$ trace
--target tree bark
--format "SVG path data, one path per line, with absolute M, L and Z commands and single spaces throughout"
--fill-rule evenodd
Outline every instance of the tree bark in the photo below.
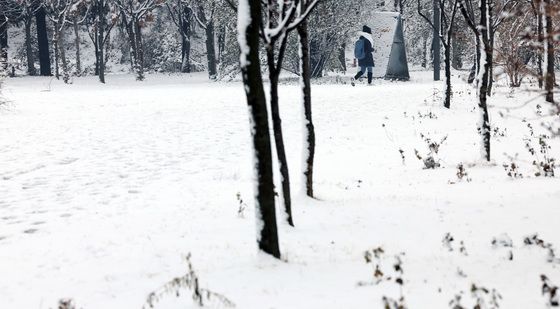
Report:
M 208 69 L 209 79 L 216 79 L 217 70 L 216 55 L 214 34 L 214 22 L 212 21 L 207 23 L 205 31 L 206 35 L 206 45 L 207 55 Z
M 37 34 L 39 54 L 40 70 L 40 76 L 52 76 L 51 62 L 50 57 L 48 38 L 46 20 L 46 14 L 45 10 L 42 6 L 35 14 L 36 21 L 37 25 Z
M 444 60 L 445 66 L 445 75 L 446 81 L 445 96 L 444 107 L 449 109 L 450 108 L 452 93 L 451 72 L 451 46 L 448 45 L 452 42 L 448 41 L 447 45 L 444 50 L 444 54 L 445 56 Z
M 433 69 L 434 81 L 438 81 L 441 79 L 440 77 L 441 55 L 440 57 L 441 49 L 440 39 L 441 23 L 441 15 L 440 8 L 437 2 L 439 0 L 433 0 L 433 39 L 432 43 L 433 51 Z
M 142 34 L 141 30 L 140 23 L 139 21 L 135 21 L 134 26 L 135 32 L 135 37 L 136 53 L 137 57 L 136 58 L 137 62 L 136 67 L 137 65 L 137 80 L 141 81 L 145 79 L 144 72 L 144 54 L 143 45 Z
M 69 72 L 65 49 L 65 38 L 64 29 L 58 29 L 57 32 L 58 32 L 57 45 L 58 45 L 59 53 L 61 64 L 63 81 L 67 84 L 70 82 L 70 74 Z
M 190 39 L 189 39 L 184 36 L 182 38 L 182 59 L 181 72 L 184 73 L 191 73 L 190 55 L 191 49 L 191 44 Z
M 490 144 L 491 132 L 487 102 L 490 69 L 492 60 L 492 54 L 490 44 L 490 38 L 489 31 L 488 16 L 490 13 L 489 0 L 480 0 L 481 19 L 479 32 L 481 44 L 481 54 L 484 53 L 484 57 L 481 57 L 480 70 L 482 70 L 479 75 L 478 85 L 479 107 L 480 112 L 479 129 L 482 139 L 482 155 L 485 160 L 489 162 L 491 159 Z
M 338 49 L 338 59 L 340 63 L 342 72 L 345 73 L 346 73 L 347 69 L 346 62 L 346 53 L 345 55 L 346 49 L 346 43 L 343 43 Z
M 546 64 L 545 85 L 546 97 L 546 101 L 550 103 L 554 103 L 554 96 L 555 74 L 555 61 L 554 32 L 552 12 L 551 0 L 544 0 L 545 10 L 544 15 L 546 27 L 545 28 L 546 37 L 545 38 L 545 50 Z
M 132 67 L 136 75 L 136 80 L 140 81 L 144 80 L 143 59 L 142 45 L 141 34 L 141 29 L 139 25 L 139 21 L 132 17 L 130 21 L 126 22 L 126 27 L 129 38 L 129 42 L 131 46 L 131 57 Z
M 454 39 L 453 41 L 455 27 L 454 27 L 456 12 L 457 14 L 457 7 L 458 3 L 457 0 L 454 0 L 453 5 L 453 9 L 450 17 L 448 22 L 446 36 L 446 42 L 444 42 L 445 63 L 446 85 L 445 98 L 444 107 L 449 109 L 450 107 L 452 95 L 451 69 L 451 53 L 453 45 Z
M 6 18 L 2 15 L 0 15 L 0 68 L 0 72 L 2 72 L 6 73 L 8 69 L 8 22 L 5 22 Z
M 488 96 L 492 96 L 493 85 L 494 79 L 493 81 L 494 76 L 493 72 L 494 66 L 493 60 L 494 50 L 494 42 L 495 30 L 492 24 L 488 25 L 487 24 L 488 30 L 488 47 L 487 45 L 488 50 L 488 54 L 490 58 L 489 64 L 488 75 L 488 85 L 487 92 Z M 494 20 L 493 11 L 489 8 L 487 13 L 489 17 L 488 20 L 492 21 Z M 490 0 L 485 0 L 488 1 Z
M 73 22 L 73 28 L 75 36 L 74 45 L 75 43 L 76 55 L 76 75 L 79 76 L 81 75 L 81 67 L 80 42 L 79 31 L 78 18 L 79 17 L 75 16 Z
M 544 85 L 544 76 L 543 61 L 544 55 L 543 57 L 544 43 L 544 31 L 543 14 L 541 9 L 540 1 L 537 10 L 536 8 L 537 18 L 537 38 L 538 42 L 537 55 L 537 66 L 538 80 L 539 88 L 542 89 Z
M 276 64 L 274 49 L 275 48 L 274 43 L 269 43 L 266 49 L 270 83 L 270 102 L 276 151 L 279 163 L 279 169 L 281 177 L 281 181 L 285 212 L 287 216 L 288 223 L 292 226 L 294 225 L 292 216 L 291 205 L 291 196 L 289 172 L 283 137 L 283 133 L 279 108 L 278 86 L 280 69 L 281 63 Z
M 306 194 L 310 197 L 314 198 L 314 190 L 313 183 L 314 169 L 315 147 L 316 140 L 314 126 L 312 116 L 311 78 L 311 68 L 309 44 L 309 35 L 307 21 L 303 21 L 298 27 L 297 30 L 299 38 L 300 58 L 300 81 L 302 88 L 305 132 L 304 143 L 304 171 Z
M 323 77 L 323 73 L 325 64 L 325 58 L 324 51 L 321 47 L 319 36 L 319 34 L 314 37 L 310 39 L 310 53 L 311 75 L 312 78 L 318 78 Z
M 96 31 L 96 53 L 97 57 L 96 61 L 97 65 L 99 80 L 101 83 L 105 83 L 105 61 L 104 54 L 105 30 L 105 11 L 104 13 L 105 4 L 104 0 L 99 0 L 97 7 L 97 14 L 99 22 Z
M 54 26 L 53 42 L 54 48 L 55 71 L 55 75 L 56 79 L 60 79 L 59 62 L 59 40 L 60 32 L 58 29 L 58 23 L 55 23 Z
M 223 54 L 226 48 L 226 29 L 225 25 L 221 25 L 219 28 L 217 36 L 217 44 L 218 50 L 217 55 L 217 59 L 216 61 L 218 65 L 218 67 L 220 66 L 223 58 Z
M 257 242 L 260 250 L 277 258 L 281 256 L 280 252 L 277 229 L 275 209 L 275 200 L 273 178 L 271 143 L 269 132 L 268 116 L 267 107 L 262 78 L 259 51 L 259 32 L 262 10 L 260 1 L 239 0 L 239 18 L 240 44 L 242 52 L 241 59 L 241 69 L 251 121 L 251 131 L 254 151 L 256 180 L 257 181 L 255 206 L 258 225 L 258 233 Z M 242 20 L 250 17 L 250 21 Z M 248 23 L 244 29 L 244 23 Z
M 32 16 L 27 15 L 26 19 L 24 20 L 25 32 L 25 41 L 26 51 L 27 65 L 27 69 L 28 75 L 32 76 L 36 75 L 35 63 L 35 59 L 32 46 L 32 38 L 31 29 L 32 23 L 33 21 Z
M 95 76 L 99 76 L 99 55 L 98 36 L 98 32 L 97 28 L 95 29 L 94 30 L 94 35 L 92 41 L 94 46 L 95 62 L 94 74 Z
M 460 44 L 456 34 L 456 28 L 453 33 L 452 42 L 453 49 L 452 50 L 452 68 L 458 70 L 462 69 L 463 64 L 462 61 L 462 54 L 463 48 L 462 44 Z
M 191 68 L 190 58 L 191 52 L 191 24 L 192 12 L 189 7 L 185 7 L 181 13 L 180 11 L 180 21 L 182 41 L 182 58 L 181 73 L 191 73 L 192 69 Z

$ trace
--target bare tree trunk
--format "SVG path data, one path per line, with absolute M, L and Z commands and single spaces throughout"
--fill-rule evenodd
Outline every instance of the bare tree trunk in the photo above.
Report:
M 546 101 L 554 104 L 554 95 L 555 73 L 555 62 L 554 31 L 553 24 L 551 0 L 544 0 L 544 4 L 545 33 L 545 46 L 546 68 L 545 81 Z
M 40 71 L 41 76 L 52 76 L 51 65 L 48 38 L 46 20 L 46 14 L 45 9 L 41 6 L 35 14 L 36 21 L 37 27 L 37 36 L 39 53 Z
M 275 209 L 275 201 L 273 177 L 271 144 L 269 131 L 267 107 L 262 78 L 259 51 L 259 29 L 261 17 L 261 1 L 240 0 L 238 9 L 239 21 L 239 42 L 241 49 L 241 68 L 251 120 L 251 130 L 254 150 L 255 177 L 257 182 L 255 207 L 257 219 L 257 240 L 260 250 L 277 258 L 281 256 L 280 252 L 277 229 Z
M 74 40 L 76 52 L 76 76 L 80 76 L 82 69 L 81 71 L 80 46 L 79 27 L 78 23 L 77 16 L 75 16 L 73 22 L 73 28 L 75 36 L 75 40 Z
M 191 44 L 190 39 L 189 39 L 184 36 L 182 38 L 182 57 L 181 72 L 184 73 L 191 73 L 190 55 L 191 49 Z
M 191 73 L 191 65 L 190 61 L 191 49 L 191 20 L 192 12 L 189 7 L 185 7 L 183 11 L 179 13 L 181 25 L 182 47 L 182 58 L 181 73 Z
M 449 19 L 447 29 L 446 38 L 446 42 L 444 42 L 445 62 L 446 85 L 446 89 L 444 107 L 449 109 L 450 108 L 452 93 L 451 70 L 451 53 L 453 45 L 454 30 L 455 30 L 454 24 L 456 15 L 458 2 L 454 0 L 453 10 Z
M 98 26 L 96 30 L 96 50 L 97 60 L 96 60 L 99 78 L 100 83 L 105 83 L 105 60 L 104 56 L 105 30 L 105 19 L 104 12 L 105 4 L 104 0 L 99 0 L 97 8 L 97 14 L 99 22 L 98 21 Z
M 310 197 L 314 198 L 313 175 L 314 168 L 315 146 L 316 140 L 314 126 L 312 118 L 311 78 L 311 68 L 309 44 L 309 35 L 307 21 L 303 21 L 297 28 L 299 38 L 300 58 L 300 81 L 302 89 L 304 116 L 305 133 L 304 140 L 304 171 L 306 194 Z
M 310 40 L 310 54 L 311 74 L 312 78 L 318 78 L 323 77 L 324 68 L 326 61 L 324 52 L 321 48 L 321 44 L 319 38 L 315 38 Z M 315 35 L 318 36 L 320 35 Z
M 291 196 L 289 172 L 283 137 L 283 133 L 279 108 L 278 86 L 280 69 L 277 69 L 275 63 L 274 43 L 272 43 L 267 45 L 266 49 L 270 83 L 270 102 L 274 136 L 276 148 L 276 152 L 278 157 L 284 205 L 288 223 L 292 226 L 294 226 L 291 208 Z M 277 68 L 281 68 L 281 63 L 279 63 Z
M 440 61 L 441 46 L 440 42 L 441 16 L 440 8 L 437 2 L 439 0 L 433 0 L 433 39 L 432 43 L 433 51 L 433 72 L 435 82 L 440 80 L 440 73 L 441 59 Z
M 451 72 L 451 46 L 449 46 L 450 41 L 448 41 L 447 45 L 444 50 L 444 54 L 445 58 L 444 60 L 445 66 L 445 75 L 446 79 L 445 96 L 444 107 L 449 109 L 450 108 L 452 93 Z M 450 39 L 449 36 L 448 34 L 448 38 Z
M 481 44 L 479 34 L 475 35 L 475 46 L 476 50 L 474 60 L 473 66 L 469 75 L 468 79 L 468 83 L 471 84 L 474 82 L 477 77 L 479 73 L 480 68 L 481 48 Z
M 453 69 L 459 70 L 463 67 L 462 59 L 463 48 L 462 44 L 460 44 L 456 34 L 456 28 L 453 32 L 452 41 L 452 61 L 451 65 Z
M 485 160 L 489 162 L 491 159 L 490 144 L 491 132 L 487 102 L 490 69 L 492 60 L 492 56 L 490 44 L 488 17 L 490 13 L 489 0 L 480 0 L 481 17 L 480 30 L 481 54 L 480 70 L 483 70 L 479 74 L 478 89 L 480 117 L 479 124 L 479 134 L 481 134 L 482 140 L 482 155 Z
M 25 41 L 26 51 L 27 65 L 27 69 L 28 75 L 32 76 L 36 75 L 35 63 L 35 59 L 32 46 L 32 39 L 31 28 L 33 20 L 32 18 L 33 17 L 28 15 L 24 22 L 25 28 Z
M 346 43 L 342 43 L 338 50 L 338 59 L 340 63 L 342 72 L 345 73 L 346 73 L 347 69 L 346 62 L 346 53 L 345 55 L 346 49 Z
M 54 31 L 53 36 L 54 36 L 53 40 L 54 50 L 55 70 L 55 75 L 56 79 L 60 79 L 59 62 L 59 41 L 60 33 L 58 23 L 54 23 Z
M 214 22 L 207 23 L 205 31 L 206 35 L 206 47 L 207 53 L 208 69 L 209 79 L 215 79 L 217 72 L 217 66 L 216 55 L 214 34 Z
M 136 57 L 137 63 L 136 65 L 137 69 L 137 80 L 144 80 L 145 76 L 144 75 L 144 54 L 143 45 L 142 34 L 141 30 L 140 23 L 139 21 L 135 21 L 134 25 L 135 31 L 135 40 L 137 59 Z
M 218 41 L 217 46 L 218 46 L 217 61 L 218 65 L 220 65 L 222 60 L 223 54 L 226 48 L 226 29 L 225 25 L 221 25 L 219 28 L 217 36 Z
M 141 29 L 139 25 L 139 21 L 132 17 L 131 16 L 131 20 L 128 22 L 126 27 L 131 47 L 131 57 L 132 67 L 136 75 L 136 80 L 140 81 L 144 80 L 143 62 L 142 60 L 143 56 L 141 43 Z
M 0 69 L 0 73 L 6 74 L 5 73 L 7 72 L 8 68 L 8 23 L 4 21 L 7 19 L 2 15 L 0 15 Z
M 489 60 L 488 81 L 488 85 L 487 92 L 488 96 L 492 96 L 493 85 L 494 79 L 493 69 L 494 69 L 493 57 L 494 53 L 494 31 L 495 31 L 492 24 L 488 25 L 487 24 L 488 30 L 488 51 L 490 62 Z M 489 16 L 488 20 L 492 21 L 494 20 L 493 11 L 489 8 L 487 13 Z M 485 1 L 489 1 L 491 0 L 487 0 Z
M 542 89 L 544 85 L 543 55 L 544 45 L 544 29 L 543 18 L 543 14 L 540 3 L 539 6 L 536 10 L 537 14 L 537 38 L 538 42 L 537 55 L 537 66 L 538 80 L 539 88 Z
M 58 33 L 57 45 L 58 44 L 62 73 L 63 81 L 68 84 L 70 81 L 70 76 L 68 68 L 68 64 L 65 51 L 64 40 L 64 30 L 59 28 Z
M 95 62 L 94 75 L 98 76 L 100 75 L 99 68 L 100 63 L 99 61 L 100 57 L 99 50 L 99 46 L 98 39 L 99 39 L 98 35 L 98 31 L 96 28 L 95 31 L 93 41 L 95 57 Z

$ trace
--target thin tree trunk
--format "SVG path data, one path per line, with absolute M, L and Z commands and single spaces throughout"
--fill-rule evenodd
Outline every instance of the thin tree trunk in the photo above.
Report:
M 190 8 L 185 7 L 183 11 L 179 14 L 180 18 L 181 34 L 182 40 L 182 58 L 181 73 L 191 73 L 191 65 L 190 61 L 191 47 L 191 42 L 190 38 L 191 34 L 191 27 L 190 22 L 191 14 Z
M 132 67 L 136 75 L 136 80 L 140 81 L 144 80 L 143 67 L 141 56 L 142 58 L 140 47 L 141 40 L 140 42 L 139 38 L 141 38 L 140 29 L 139 24 L 138 26 L 138 21 L 133 18 L 131 18 L 126 27 L 128 34 L 131 47 L 131 59 Z
M 445 57 L 444 61 L 445 65 L 445 75 L 446 81 L 445 96 L 444 107 L 449 109 L 450 108 L 452 93 L 451 72 L 451 46 L 448 45 L 452 42 L 448 41 L 447 45 L 444 49 L 444 53 Z M 451 40 L 450 36 L 448 34 L 448 40 Z
M 99 80 L 101 83 L 105 83 L 105 61 L 104 54 L 105 32 L 104 34 L 105 28 L 105 20 L 104 11 L 105 5 L 104 0 L 99 0 L 97 8 L 97 15 L 99 20 L 98 25 L 96 32 L 96 37 L 97 45 L 96 47 L 97 61 Z
M 79 76 L 81 75 L 81 69 L 80 48 L 80 42 L 79 31 L 79 27 L 77 19 L 79 17 L 74 17 L 73 23 L 73 27 L 75 36 L 75 40 L 74 40 L 76 52 L 76 75 Z
M 207 23 L 205 31 L 206 35 L 206 45 L 207 55 L 208 69 L 209 79 L 215 79 L 217 73 L 216 52 L 215 48 L 214 29 L 214 22 Z
M 343 73 L 346 73 L 347 69 L 346 62 L 346 56 L 345 52 L 346 48 L 346 43 L 343 43 L 338 49 L 338 59 L 340 63 L 341 67 Z
M 482 154 L 483 158 L 487 161 L 491 161 L 490 148 L 490 137 L 491 130 L 489 120 L 489 115 L 488 111 L 487 102 L 489 71 L 490 67 L 489 62 L 485 59 L 482 70 L 484 71 L 481 73 L 482 77 L 479 83 L 479 107 L 481 115 L 479 126 L 480 133 L 482 137 Z M 490 53 L 486 53 L 486 57 L 490 56 Z
M 55 75 L 56 79 L 60 79 L 59 62 L 59 52 L 60 54 L 59 46 L 59 42 L 60 32 L 58 29 L 58 22 L 54 24 L 53 39 L 54 50 L 55 70 Z
M 31 31 L 32 21 L 32 16 L 28 16 L 25 20 L 24 22 L 25 28 L 25 41 L 26 51 L 27 65 L 27 69 L 28 75 L 32 76 L 36 75 L 35 62 L 35 60 L 32 45 L 32 36 Z
M 545 45 L 546 69 L 545 80 L 546 102 L 554 103 L 555 66 L 555 60 L 554 33 L 551 2 L 551 0 L 544 0 L 545 9 L 544 13 L 545 23 Z
M 494 76 L 493 72 L 494 66 L 493 60 L 494 48 L 494 31 L 492 24 L 491 24 L 487 26 L 488 28 L 488 36 L 489 40 L 488 45 L 489 62 L 488 79 L 488 87 L 487 92 L 488 96 L 492 96 L 493 85 L 494 79 L 493 81 Z M 488 20 L 493 21 L 493 13 L 491 9 L 488 9 L 488 13 L 489 17 Z M 485 0 L 488 1 L 490 0 Z
M 323 76 L 324 64 L 324 51 L 321 47 L 320 41 L 316 38 L 310 40 L 310 54 L 311 74 L 312 78 L 319 78 Z
M 491 159 L 490 145 L 491 131 L 487 103 L 489 75 L 492 59 L 489 33 L 488 14 L 490 14 L 490 9 L 487 0 L 481 0 L 481 17 L 480 38 L 482 50 L 480 52 L 485 55 L 481 58 L 480 69 L 482 70 L 479 75 L 478 85 L 479 107 L 480 112 L 479 129 L 479 134 L 481 134 L 482 140 L 482 155 L 485 160 L 489 162 Z
M 182 39 L 182 59 L 181 72 L 184 73 L 191 73 L 190 55 L 191 49 L 191 44 L 190 39 L 186 38 L 188 37 L 183 36 Z
M 311 78 L 311 68 L 309 44 L 309 35 L 307 21 L 303 21 L 297 28 L 299 38 L 300 58 L 300 81 L 302 89 L 304 116 L 305 133 L 304 140 L 304 171 L 306 194 L 310 197 L 314 198 L 314 188 L 313 186 L 315 147 L 316 140 L 314 126 L 312 118 Z
M 292 226 L 294 225 L 292 216 L 291 205 L 291 196 L 289 172 L 283 137 L 283 134 L 279 107 L 278 86 L 280 70 L 276 68 L 276 62 L 274 52 L 274 43 L 270 43 L 266 49 L 270 83 L 270 102 L 274 136 L 277 156 L 278 158 L 284 204 L 284 208 L 287 216 L 288 223 Z M 277 68 L 281 68 L 281 63 L 279 63 Z
M 537 14 L 537 38 L 538 42 L 537 55 L 537 62 L 538 84 L 541 90 L 544 86 L 544 76 L 543 61 L 544 55 L 543 57 L 544 43 L 544 31 L 543 14 L 540 3 L 537 9 L 536 8 Z
M 94 38 L 93 40 L 95 57 L 95 62 L 94 75 L 99 76 L 100 74 L 99 67 L 100 63 L 99 60 L 100 58 L 98 38 L 98 31 L 99 30 L 95 29 Z
M 144 58 L 143 43 L 141 29 L 139 21 L 134 22 L 135 36 L 135 40 L 136 50 L 137 58 L 136 56 L 137 64 L 136 63 L 137 70 L 137 80 L 141 81 L 145 79 L 144 72 Z
M 108 43 L 111 42 L 111 32 L 109 31 L 103 30 L 104 36 L 103 46 L 104 50 L 104 64 L 105 72 L 107 71 L 106 68 L 106 64 L 109 60 L 109 57 L 111 53 L 111 45 Z
M 255 207 L 257 219 L 257 242 L 260 250 L 277 258 L 281 257 L 279 245 L 276 220 L 272 162 L 271 142 L 269 132 L 267 105 L 263 85 L 259 53 L 259 29 L 261 18 L 261 1 L 240 0 L 238 10 L 239 17 L 238 26 L 240 32 L 239 39 L 241 50 L 241 67 L 251 122 L 251 130 L 254 151 L 255 177 L 257 181 Z
M 218 49 L 218 54 L 217 59 L 218 67 L 221 63 L 222 59 L 226 46 L 226 29 L 225 25 L 221 25 L 219 28 L 217 37 L 218 39 L 218 45 L 217 43 Z
M 475 36 L 475 46 L 476 50 L 474 60 L 473 66 L 469 75 L 468 82 L 470 84 L 474 82 L 478 77 L 478 76 L 480 69 L 481 50 L 482 50 L 480 39 L 479 35 L 477 33 Z
M 433 40 L 432 44 L 433 50 L 433 69 L 434 81 L 440 81 L 440 75 L 441 57 L 440 59 L 441 47 L 440 41 L 441 15 L 440 8 L 437 2 L 437 0 L 433 0 Z
M 6 73 L 8 69 L 8 24 L 5 17 L 6 16 L 0 15 L 0 71 L 1 75 Z
M 453 33 L 452 40 L 452 47 L 453 45 L 452 54 L 452 68 L 459 70 L 461 69 L 463 65 L 462 60 L 463 47 L 460 43 L 457 37 L 456 32 L 456 28 Z
M 131 20 L 126 26 L 127 33 L 129 38 L 130 50 L 130 54 L 131 66 L 132 70 L 136 73 L 136 68 L 135 66 L 137 61 L 136 60 L 136 45 L 134 32 L 134 28 L 132 25 L 133 22 Z
M 63 28 L 58 30 L 58 34 L 57 45 L 58 45 L 61 64 L 63 81 L 66 83 L 69 83 L 70 79 L 68 67 L 68 64 L 65 51 L 65 41 L 64 32 Z
M 40 76 L 51 76 L 52 74 L 50 55 L 49 48 L 47 28 L 46 21 L 46 14 L 45 9 L 41 6 L 35 14 L 36 21 L 37 27 L 37 36 L 39 53 L 40 71 Z

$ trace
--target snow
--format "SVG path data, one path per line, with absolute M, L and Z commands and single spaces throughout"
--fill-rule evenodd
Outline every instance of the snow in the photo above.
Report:
M 240 0 L 238 4 L 237 13 L 238 14 L 237 19 L 238 38 L 238 42 L 240 47 L 240 65 L 242 69 L 249 65 L 248 60 L 248 56 L 250 52 L 250 47 L 247 41 L 247 30 L 251 23 L 251 15 L 250 8 L 248 0 Z
M 523 238 L 535 233 L 559 250 L 560 186 L 557 178 L 534 177 L 533 158 L 525 149 L 523 138 L 530 136 L 527 124 L 532 124 L 536 135 L 545 132 L 534 112 L 536 104 L 546 104 L 541 99 L 522 105 L 537 94 L 516 90 L 512 93 L 499 82 L 489 103 L 493 121 L 492 156 L 497 165 L 479 164 L 476 90 L 462 81 L 469 72 L 454 72 L 454 93 L 451 111 L 443 108 L 443 82 L 430 82 L 430 72 L 412 72 L 410 83 L 379 81 L 373 86 L 313 85 L 314 118 L 317 134 L 315 189 L 318 200 L 307 199 L 302 192 L 294 194 L 293 209 L 296 228 L 279 224 L 283 261 L 257 254 L 254 215 L 252 153 L 245 97 L 241 83 L 206 82 L 206 75 L 149 75 L 145 82 L 135 82 L 132 75 L 107 75 L 107 85 L 98 84 L 95 77 L 75 78 L 73 86 L 43 77 L 6 79 L 2 91 L 9 101 L 0 111 L 0 308 L 55 308 L 60 298 L 73 298 L 78 308 L 141 308 L 149 294 L 188 270 L 184 257 L 189 254 L 201 286 L 225 296 L 239 308 L 381 308 L 383 295 L 397 300 L 401 290 L 392 280 L 374 284 L 373 265 L 365 263 L 364 252 L 382 246 L 381 270 L 392 277 L 394 256 L 402 253 L 405 302 L 411 308 L 449 308 L 449 302 L 462 292 L 462 305 L 472 307 L 471 284 L 497 290 L 501 295 L 500 308 L 547 308 L 540 277 L 544 273 L 554 285 L 560 284 L 560 264 L 547 262 L 547 250 L 523 244 Z M 302 144 L 301 85 L 284 85 L 280 87 L 286 148 L 292 175 L 300 175 Z M 442 168 L 427 171 L 413 153 L 416 148 L 422 156 L 430 152 L 419 134 L 438 140 L 449 136 L 438 152 Z M 195 308 L 186 289 L 178 299 L 172 293 L 155 308 Z M 523 179 L 509 178 L 501 165 L 516 156 Z M 560 142 L 549 139 L 551 157 L 560 157 Z M 457 179 L 457 164 L 463 163 L 471 181 Z M 244 217 L 238 216 L 238 192 L 247 205 Z M 494 239 L 511 239 L 512 247 L 491 245 Z M 292 178 L 292 188 L 303 188 L 300 177 Z M 448 232 L 455 241 L 442 242 Z M 404 165 L 398 149 L 404 150 Z

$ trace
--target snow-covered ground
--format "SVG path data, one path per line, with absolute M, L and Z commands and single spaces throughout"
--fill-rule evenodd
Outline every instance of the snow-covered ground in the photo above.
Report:
M 43 78 L 18 78 L 5 81 L 3 93 L 10 101 L 0 108 L 0 308 L 56 308 L 60 298 L 72 298 L 79 308 L 142 308 L 149 293 L 187 272 L 185 257 L 189 254 L 201 287 L 224 295 L 239 308 L 382 308 L 382 296 L 398 299 L 402 293 L 409 308 L 451 308 L 450 301 L 459 294 L 466 309 L 474 307 L 471 284 L 489 289 L 486 297 L 489 307 L 493 288 L 501 295 L 500 308 L 547 308 L 547 297 L 542 295 L 540 274 L 545 274 L 553 284 L 560 285 L 560 259 L 550 259 L 546 249 L 524 244 L 524 238 L 534 233 L 560 251 L 560 183 L 557 178 L 535 177 L 534 157 L 526 150 L 524 138 L 530 137 L 529 122 L 536 136 L 545 131 L 535 110 L 541 100 L 523 104 L 538 94 L 499 88 L 490 101 L 493 127 L 492 164 L 482 163 L 476 125 L 478 117 L 474 90 L 457 78 L 451 111 L 441 107 L 441 83 L 430 82 L 429 73 L 413 72 L 411 82 L 376 81 L 376 86 L 318 85 L 313 87 L 314 111 L 317 132 L 316 181 L 317 200 L 306 199 L 301 191 L 302 124 L 298 85 L 281 86 L 281 107 L 294 192 L 294 228 L 280 224 L 282 262 L 257 254 L 253 211 L 250 137 L 246 104 L 240 83 L 207 83 L 203 74 L 188 77 L 156 75 L 139 84 L 130 75 L 110 75 L 106 86 L 98 84 L 93 77 L 75 79 L 73 86 Z M 438 142 L 447 136 L 437 155 L 441 168 L 426 171 L 414 150 L 424 157 L 430 152 L 421 135 Z M 172 292 L 158 302 L 156 308 L 195 308 L 186 288 L 178 299 Z M 524 177 L 511 179 L 502 165 L 515 161 Z M 382 246 L 384 253 L 367 264 L 363 253 Z M 560 158 L 560 142 L 548 139 L 550 157 Z M 401 258 L 403 274 L 394 273 L 395 255 Z M 468 175 L 458 180 L 457 164 L 463 163 Z M 539 161 L 543 158 L 536 138 L 531 139 Z M 247 208 L 239 215 L 238 193 Z M 378 276 L 384 281 L 376 285 L 375 264 L 380 263 Z M 394 279 L 400 276 L 405 281 L 401 291 Z M 222 308 L 226 305 L 212 302 L 209 307 Z

